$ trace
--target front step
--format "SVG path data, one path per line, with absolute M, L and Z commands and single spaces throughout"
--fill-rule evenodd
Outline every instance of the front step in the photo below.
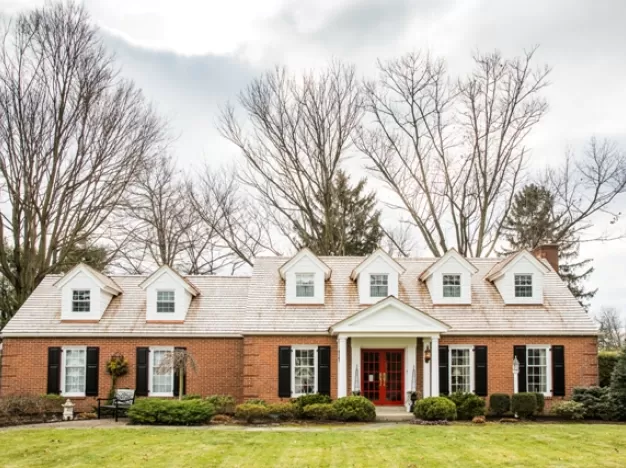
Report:
M 413 414 L 406 412 L 406 408 L 403 406 L 376 406 L 376 421 L 388 421 L 392 422 L 407 421 L 413 420 L 414 418 Z

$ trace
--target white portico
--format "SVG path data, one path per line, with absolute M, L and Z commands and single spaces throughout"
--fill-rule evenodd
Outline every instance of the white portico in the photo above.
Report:
M 338 339 L 338 398 L 358 391 L 379 405 L 409 405 L 408 396 L 412 392 L 421 390 L 423 397 L 439 395 L 439 364 L 438 357 L 439 337 L 449 329 L 448 325 L 408 305 L 394 297 L 390 296 L 371 306 L 332 326 L 330 330 Z M 423 339 L 423 356 L 429 354 L 432 358 L 427 362 L 417 362 L 417 349 L 418 337 Z M 423 381 L 421 385 L 417 382 L 418 369 L 422 369 Z M 348 388 L 348 376 L 351 376 L 351 389 Z M 350 351 L 348 351 L 348 339 L 350 339 Z

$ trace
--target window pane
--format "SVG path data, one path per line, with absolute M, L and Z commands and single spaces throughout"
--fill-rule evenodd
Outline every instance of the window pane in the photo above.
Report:
M 152 350 L 152 387 L 151 392 L 156 393 L 173 393 L 173 371 L 171 368 L 161 367 L 163 360 L 172 352 L 167 350 Z
M 157 313 L 175 313 L 175 291 L 157 291 Z
M 388 297 L 388 274 L 374 274 L 370 276 L 370 297 Z
M 86 350 L 82 349 L 66 349 L 65 351 L 65 393 L 77 393 L 81 394 L 85 392 L 86 374 Z
M 515 297 L 532 297 L 532 275 L 521 274 L 519 275 L 515 275 Z
M 452 348 L 450 352 L 450 374 L 451 392 L 464 392 L 466 393 L 471 391 L 471 377 L 470 354 L 470 349 L 456 349 Z
M 294 349 L 294 394 L 306 394 L 315 392 L 315 349 Z
M 450 275 L 443 275 L 443 297 L 453 298 L 454 297 L 461 297 L 461 279 L 460 275 L 456 274 L 452 274 Z
M 90 312 L 90 290 L 74 290 L 72 294 L 72 312 Z
M 296 297 L 314 297 L 314 274 L 305 273 L 307 274 L 296 274 Z
M 547 350 L 544 348 L 527 348 L 527 391 L 531 392 L 548 393 L 547 382 Z

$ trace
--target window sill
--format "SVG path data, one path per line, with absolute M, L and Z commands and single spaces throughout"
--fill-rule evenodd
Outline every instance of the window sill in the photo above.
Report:
M 82 394 L 60 394 L 61 397 L 65 398 L 69 398 L 74 399 L 83 400 L 87 398 L 86 395 Z
M 151 398 L 151 397 L 160 398 L 172 398 L 174 397 L 173 392 L 171 393 L 149 393 L 148 397 Z

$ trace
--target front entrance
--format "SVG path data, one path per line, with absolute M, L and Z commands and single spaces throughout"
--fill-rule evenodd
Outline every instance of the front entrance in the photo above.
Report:
M 376 405 L 403 405 L 404 373 L 404 350 L 400 349 L 363 349 L 361 357 L 362 368 L 361 377 L 361 389 L 362 395 L 370 400 Z

